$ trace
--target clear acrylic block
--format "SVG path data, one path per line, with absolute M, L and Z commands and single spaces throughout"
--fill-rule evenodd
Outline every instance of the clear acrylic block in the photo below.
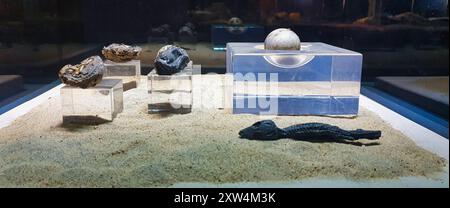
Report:
M 194 72 L 199 66 L 193 66 L 191 62 L 183 71 L 177 74 L 171 75 L 158 75 L 154 69 L 149 73 L 148 78 L 148 89 L 150 97 L 148 108 L 148 114 L 154 114 L 168 113 L 181 114 L 189 113 L 192 111 L 193 101 L 193 90 L 192 79 Z
M 104 76 L 104 77 L 108 77 L 116 79 L 122 79 L 123 84 L 124 88 L 124 91 L 135 88 L 139 85 L 141 77 L 141 61 L 139 60 L 134 60 L 127 62 L 122 63 L 118 63 L 108 60 L 105 61 L 106 70 Z
M 302 43 L 302 51 L 276 51 L 264 50 L 264 43 L 228 43 L 227 48 L 227 73 L 232 75 L 232 91 L 227 95 L 233 99 L 228 99 L 228 104 L 234 113 L 239 114 L 298 115 L 357 115 L 359 108 L 360 84 L 361 80 L 362 60 L 362 54 L 322 43 Z
M 69 86 L 67 85 L 61 88 L 62 109 L 63 119 L 63 123 L 79 123 L 84 124 L 101 123 L 111 121 L 117 116 L 117 114 L 123 111 L 123 89 L 122 80 L 118 79 L 103 79 L 101 83 L 94 87 L 85 89 Z

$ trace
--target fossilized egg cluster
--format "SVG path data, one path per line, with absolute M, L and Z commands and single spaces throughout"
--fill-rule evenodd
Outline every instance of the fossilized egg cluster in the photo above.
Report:
M 131 46 L 123 44 L 117 44 L 115 43 L 103 48 L 102 53 L 106 59 L 119 63 L 127 62 L 138 58 L 142 51 L 143 50 L 139 47 L 135 46 Z
M 301 43 L 300 39 L 296 33 L 289 29 L 282 28 L 280 29 L 275 30 L 268 35 L 265 41 L 265 49 L 268 50 L 301 50 Z
M 158 52 L 154 63 L 157 74 L 162 75 L 172 75 L 180 72 L 184 69 L 185 69 L 188 64 L 190 61 L 190 59 L 187 53 L 184 49 L 171 45 L 167 45 L 160 49 Z
M 99 56 L 93 56 L 84 60 L 80 64 L 74 65 L 67 65 L 62 68 L 59 72 L 59 77 L 62 83 L 72 86 L 76 87 L 85 88 L 93 87 L 100 83 L 102 79 L 105 70 L 105 66 L 102 60 Z

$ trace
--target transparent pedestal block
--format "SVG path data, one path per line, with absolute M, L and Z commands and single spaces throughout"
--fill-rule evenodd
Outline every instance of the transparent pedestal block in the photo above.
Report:
M 240 114 L 299 115 L 348 115 L 352 116 L 358 114 L 362 63 L 362 55 L 348 50 L 321 43 L 302 43 L 302 51 L 276 51 L 264 50 L 264 43 L 228 43 L 227 48 L 227 73 L 232 76 L 232 90 L 228 90 L 227 106 L 231 106 L 233 113 Z
M 117 115 L 119 113 L 123 111 L 123 89 L 122 80 L 118 79 L 103 79 L 101 83 L 94 87 L 86 89 L 76 88 L 78 87 L 65 86 L 61 88 L 62 109 L 63 121 L 66 124 L 70 123 L 85 124 L 91 124 L 102 123 L 112 121 Z
M 139 60 L 133 60 L 128 62 L 122 63 L 118 63 L 109 60 L 105 61 L 106 70 L 104 76 L 105 77 L 107 77 L 117 79 L 121 79 L 123 83 L 124 92 L 125 91 L 135 88 L 139 85 L 141 77 L 141 61 Z
M 178 114 L 184 114 L 192 112 L 193 102 L 193 96 L 192 75 L 197 73 L 196 71 L 199 67 L 190 63 L 183 71 L 177 74 L 171 75 L 158 75 L 155 70 L 149 73 L 148 78 L 148 90 L 150 97 L 148 108 L 148 114 L 161 114 L 165 113 Z
M 148 105 L 148 114 L 162 114 L 166 113 L 175 114 L 189 114 L 192 110 L 192 96 L 191 92 L 175 92 L 171 93 L 157 92 L 151 92 L 151 101 Z

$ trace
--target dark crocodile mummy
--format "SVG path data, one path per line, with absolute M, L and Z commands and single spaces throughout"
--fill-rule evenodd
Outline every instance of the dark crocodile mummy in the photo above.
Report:
M 270 120 L 266 120 L 258 122 L 251 126 L 240 131 L 239 134 L 241 138 L 253 140 L 266 140 L 266 141 L 283 139 L 284 138 L 288 138 L 296 140 L 309 141 L 332 141 L 347 140 L 352 141 L 361 139 L 376 140 L 381 137 L 381 131 L 368 131 L 360 129 L 352 131 L 347 131 L 335 126 L 319 123 L 309 123 L 296 125 L 285 128 L 284 129 L 278 128 L 274 122 Z

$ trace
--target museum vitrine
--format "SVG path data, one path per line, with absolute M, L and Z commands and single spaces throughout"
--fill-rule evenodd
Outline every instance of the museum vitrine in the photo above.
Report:
M 449 115 L 448 0 L 166 0 L 0 0 L 0 187 L 165 187 L 223 185 L 238 187 L 256 186 L 267 183 L 276 187 L 286 184 L 296 187 L 311 183 L 313 187 L 324 183 L 339 187 L 357 186 L 370 187 L 448 187 L 448 119 Z

